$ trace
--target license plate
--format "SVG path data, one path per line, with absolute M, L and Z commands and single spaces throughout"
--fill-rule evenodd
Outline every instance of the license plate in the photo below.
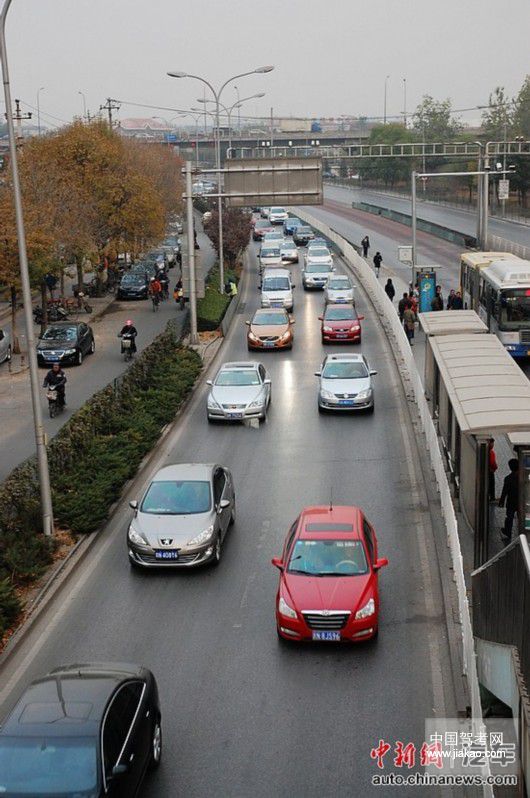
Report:
M 355 403 L 355 401 L 353 400 L 339 400 L 339 405 L 346 406 L 353 406 Z
M 341 641 L 341 635 L 339 631 L 313 631 L 312 636 L 313 641 Z
M 344 339 L 348 337 L 348 334 L 346 333 L 340 333 L 336 334 L 336 336 L 337 338 Z
M 58 356 L 45 355 L 45 359 L 51 362 L 56 362 L 60 360 L 60 357 Z
M 266 341 L 267 342 L 263 342 L 264 347 L 267 348 L 274 348 L 275 344 L 274 342 Z
M 347 300 L 343 298 L 338 298 L 334 300 L 336 304 L 346 303 Z
M 283 302 L 272 302 L 271 305 L 271 307 L 279 308 L 283 307 Z
M 228 413 L 228 417 L 234 419 L 239 419 L 243 418 L 243 413 L 241 412 L 230 412 L 232 413 Z
M 155 550 L 155 558 L 161 560 L 177 560 L 179 556 L 178 550 Z

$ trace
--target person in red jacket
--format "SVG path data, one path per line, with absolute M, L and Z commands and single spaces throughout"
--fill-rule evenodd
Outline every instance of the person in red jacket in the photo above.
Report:
M 495 473 L 498 469 L 498 465 L 496 459 L 496 455 L 494 449 L 494 439 L 490 438 L 488 441 L 488 485 L 489 501 L 495 501 Z

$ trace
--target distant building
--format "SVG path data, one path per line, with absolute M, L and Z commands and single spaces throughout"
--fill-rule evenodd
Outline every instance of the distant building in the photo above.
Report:
M 158 119 L 147 118 L 131 118 L 120 120 L 117 130 L 124 136 L 134 138 L 147 139 L 154 141 L 166 141 L 169 134 L 174 133 L 174 128 L 166 122 Z

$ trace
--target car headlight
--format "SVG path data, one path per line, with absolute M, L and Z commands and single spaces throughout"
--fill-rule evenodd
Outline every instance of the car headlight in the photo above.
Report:
M 259 339 L 254 333 L 250 332 L 248 334 L 249 339 L 253 341 L 258 341 Z
M 356 613 L 355 618 L 357 620 L 367 618 L 375 613 L 375 603 L 373 598 L 370 598 L 368 602 Z
M 334 394 L 327 390 L 323 389 L 321 389 L 320 394 L 321 398 L 328 400 L 334 399 L 335 398 Z
M 208 397 L 207 402 L 208 406 L 214 408 L 219 408 L 219 406 L 218 402 L 212 397 L 211 393 Z
M 280 341 L 283 341 L 288 340 L 291 335 L 290 331 L 286 331 L 281 337 L 280 335 Z
M 148 545 L 144 537 L 131 525 L 128 531 L 128 537 L 131 543 L 138 545 L 144 546 Z
M 278 603 L 278 610 L 280 614 L 286 617 L 294 619 L 298 618 L 296 611 L 290 607 L 284 599 L 281 596 Z
M 353 325 L 352 325 L 350 329 L 355 332 L 360 330 L 360 326 L 357 324 Z
M 262 306 L 266 306 L 270 305 L 270 299 L 267 297 L 262 297 Z
M 324 326 L 323 329 L 324 332 L 332 332 L 332 328 L 328 326 Z
M 71 348 L 69 349 L 65 349 L 64 351 L 64 355 L 71 355 L 76 353 L 76 349 Z
M 214 525 L 213 524 L 201 532 L 188 542 L 187 546 L 192 546 L 199 545 L 208 541 L 211 537 L 213 533 L 214 529 Z
M 252 402 L 247 406 L 250 408 L 255 408 L 260 407 L 264 404 L 264 399 L 260 397 Z
M 372 393 L 372 388 L 368 388 L 358 393 L 357 396 L 358 399 L 366 399 L 370 397 Z

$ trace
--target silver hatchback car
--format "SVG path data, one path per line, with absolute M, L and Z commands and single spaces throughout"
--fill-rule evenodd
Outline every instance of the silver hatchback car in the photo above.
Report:
M 324 293 L 324 299 L 326 304 L 355 304 L 354 290 L 355 286 L 347 275 L 339 275 L 335 274 L 328 279 Z
M 129 504 L 135 512 L 127 533 L 128 554 L 131 565 L 138 568 L 175 567 L 190 567 L 211 563 L 216 566 L 221 558 L 222 544 L 229 526 L 234 523 L 236 514 L 235 497 L 232 475 L 228 468 L 217 464 L 179 464 L 164 467 L 157 472 L 140 502 L 134 500 Z
M 207 415 L 208 421 L 242 421 L 254 418 L 265 420 L 271 397 L 271 379 L 262 363 L 250 361 L 247 362 L 226 362 L 219 370 L 214 380 L 207 382 L 211 387 L 207 400 Z
M 320 371 L 314 373 L 319 379 L 318 408 L 320 412 L 335 410 L 340 411 L 348 411 L 365 410 L 369 413 L 373 413 L 375 405 L 374 391 L 371 377 L 378 373 L 371 369 L 365 355 L 359 354 L 329 354 L 323 361 Z

